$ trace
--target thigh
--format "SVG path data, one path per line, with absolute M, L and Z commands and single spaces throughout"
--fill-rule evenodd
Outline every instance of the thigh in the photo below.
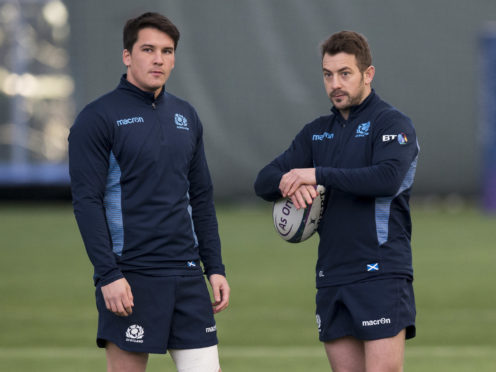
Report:
M 108 372 L 145 372 L 148 359 L 148 353 L 140 353 L 125 351 L 119 348 L 118 346 L 111 342 L 107 342 L 106 347 L 107 369 Z
M 350 372 L 361 372 L 365 371 L 365 359 L 364 342 L 353 337 L 349 336 L 324 343 L 327 356 L 333 372 L 339 372 L 343 371 Z
M 217 331 L 210 296 L 203 276 L 185 276 L 183 277 L 177 277 L 174 311 L 171 324 L 171 330 L 168 345 L 168 349 L 189 349 L 202 348 L 218 344 L 217 335 Z
M 405 335 L 406 331 L 402 330 L 394 337 L 379 339 L 380 340 L 365 341 L 364 345 L 365 349 L 365 360 L 367 372 L 399 372 L 403 371 L 403 367 L 405 343 Z

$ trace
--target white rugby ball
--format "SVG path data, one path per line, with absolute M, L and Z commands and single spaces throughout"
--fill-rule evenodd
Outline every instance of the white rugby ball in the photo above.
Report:
M 324 210 L 323 206 L 325 197 L 325 187 L 321 185 L 316 186 L 317 193 L 317 197 L 313 200 L 312 204 L 304 208 L 297 209 L 294 205 L 290 198 L 283 198 L 274 202 L 273 211 L 273 215 L 274 225 L 279 235 L 285 240 L 292 243 L 298 243 L 306 240 L 314 234 L 317 229 Z

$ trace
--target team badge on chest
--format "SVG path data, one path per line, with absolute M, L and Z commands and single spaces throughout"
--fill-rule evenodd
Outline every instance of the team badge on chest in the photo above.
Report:
M 358 125 L 355 137 L 364 137 L 369 135 L 370 124 L 370 120 L 369 122 L 363 123 Z

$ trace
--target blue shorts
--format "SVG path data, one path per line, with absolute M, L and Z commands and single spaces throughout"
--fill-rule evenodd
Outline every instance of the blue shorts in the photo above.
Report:
M 411 280 L 400 278 L 390 278 L 356 283 L 340 286 L 319 288 L 316 297 L 316 316 L 320 342 L 325 342 L 348 336 L 352 336 L 361 340 L 373 340 L 392 337 L 396 335 L 402 330 L 406 328 L 406 339 L 415 337 L 415 318 L 416 314 L 414 294 Z
M 146 276 L 134 273 L 124 273 L 125 277 L 131 287 L 134 299 L 133 313 L 126 317 L 120 317 L 107 310 L 100 287 L 96 287 L 96 303 L 99 314 L 97 338 L 97 345 L 103 348 L 108 340 L 120 348 L 127 351 L 164 354 L 169 349 L 188 349 L 212 346 L 218 344 L 216 328 L 210 296 L 203 276 L 180 276 L 158 277 Z

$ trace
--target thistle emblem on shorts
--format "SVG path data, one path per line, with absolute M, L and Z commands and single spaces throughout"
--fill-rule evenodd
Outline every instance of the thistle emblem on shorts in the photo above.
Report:
M 319 333 L 321 330 L 321 319 L 319 314 L 316 314 L 316 321 Z
M 128 327 L 126 333 L 126 341 L 129 341 L 134 342 L 132 341 L 138 342 L 140 342 L 136 340 L 142 340 L 144 336 L 144 330 L 142 326 L 134 324 Z

